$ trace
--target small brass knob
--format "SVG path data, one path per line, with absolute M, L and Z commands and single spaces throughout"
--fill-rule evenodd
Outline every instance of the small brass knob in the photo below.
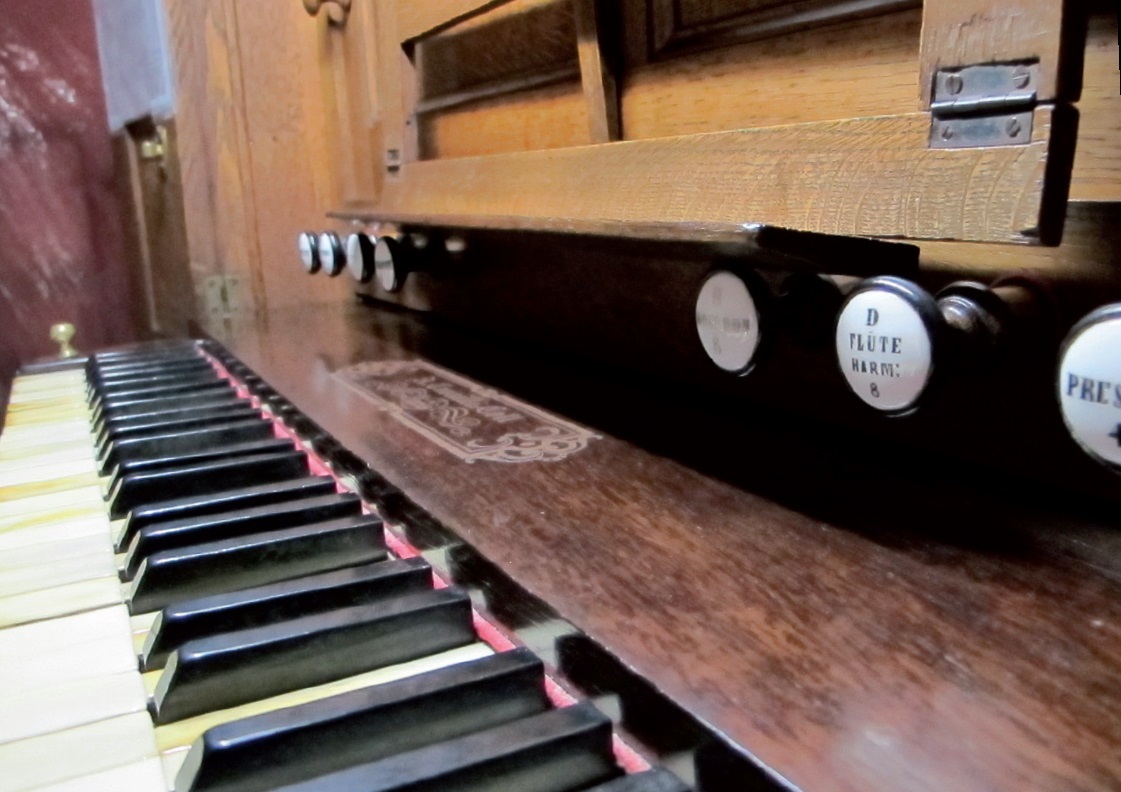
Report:
M 50 338 L 59 345 L 59 359 L 66 359 L 78 355 L 77 351 L 70 343 L 76 332 L 73 324 L 68 322 L 61 322 L 51 326 L 49 334 Z
M 303 5 L 308 14 L 313 17 L 317 16 L 321 8 L 325 5 L 330 4 L 336 7 L 328 10 L 328 18 L 331 23 L 339 25 L 344 25 L 347 19 L 353 0 L 303 0 Z

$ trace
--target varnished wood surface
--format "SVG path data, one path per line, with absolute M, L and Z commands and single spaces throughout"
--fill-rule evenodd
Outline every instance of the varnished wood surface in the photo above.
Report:
M 1064 137 L 1064 119 L 1047 108 L 1036 109 L 1031 143 L 1024 146 L 945 150 L 928 149 L 929 116 L 917 114 L 787 126 L 451 160 L 406 163 L 399 182 L 387 181 L 382 208 L 394 212 L 441 215 L 515 216 L 573 222 L 757 222 L 826 233 L 873 236 L 1011 242 L 1030 242 L 1059 218 L 1043 209 L 1044 173 L 1055 139 Z
M 318 95 L 330 138 L 329 173 L 320 175 L 331 177 L 336 184 L 336 194 L 329 199 L 332 206 L 346 206 L 377 201 L 384 172 L 376 71 L 375 3 L 361 2 L 352 5 L 345 26 L 331 23 L 326 13 L 315 23 L 318 46 L 321 90 Z M 250 32 L 254 39 L 264 32 L 254 27 Z M 309 106 L 312 117 L 317 111 Z M 303 121 L 310 124 L 312 118 Z
M 604 143 L 621 139 L 621 123 L 616 74 L 613 66 L 616 59 L 613 54 L 614 42 L 598 18 L 597 5 L 593 0 L 573 0 L 577 27 L 577 38 L 582 86 L 588 108 L 589 130 L 589 143 Z
M 1077 81 L 1064 80 L 1063 68 L 1073 53 L 1065 52 L 1064 25 L 1076 26 L 1076 3 L 1057 0 L 946 0 L 924 4 L 920 63 L 919 98 L 925 108 L 930 106 L 934 76 L 941 67 L 951 69 L 974 64 L 1039 61 L 1039 77 L 1034 88 L 1040 102 L 1074 98 L 1070 93 Z
M 251 0 L 165 0 L 177 105 L 176 128 L 190 271 L 196 290 L 206 276 L 221 274 L 241 277 L 244 310 L 273 308 L 309 300 L 331 301 L 341 296 L 337 280 L 295 285 L 266 264 L 292 255 L 296 233 L 319 229 L 318 222 L 329 207 L 337 206 L 341 187 L 334 175 L 336 161 L 331 150 L 332 135 L 340 131 L 331 127 L 330 104 L 321 94 L 317 21 L 308 17 L 299 1 L 259 3 Z M 353 29 L 357 29 L 365 16 L 358 12 Z
M 385 5 L 391 9 L 395 6 L 399 41 L 403 42 L 429 35 L 491 9 L 504 5 L 510 0 L 443 0 L 418 3 L 407 0 L 386 0 Z
M 813 455 L 801 457 L 802 473 L 781 505 L 748 489 L 752 478 L 799 476 L 788 452 L 761 442 L 737 450 L 723 447 L 735 432 L 694 436 L 695 450 L 741 461 L 726 472 L 744 486 L 735 486 L 607 435 L 564 461 L 522 465 L 466 464 L 337 383 L 330 372 L 354 362 L 427 356 L 494 381 L 536 383 L 526 389 L 571 386 L 578 402 L 609 407 L 614 394 L 535 353 L 508 359 L 466 332 L 422 326 L 404 314 L 341 308 L 269 315 L 236 330 L 228 347 L 301 409 L 490 559 L 677 701 L 724 732 L 783 777 L 806 790 L 1084 790 L 1117 788 L 1121 781 L 1121 561 L 1118 527 L 1076 516 L 1081 504 L 1029 490 L 1003 503 L 986 497 L 987 481 L 965 486 L 922 458 L 889 459 L 872 475 L 858 462 L 824 473 Z M 659 416 L 659 393 L 637 387 L 633 400 L 613 404 L 617 412 Z M 673 426 L 653 424 L 649 435 L 674 434 Z

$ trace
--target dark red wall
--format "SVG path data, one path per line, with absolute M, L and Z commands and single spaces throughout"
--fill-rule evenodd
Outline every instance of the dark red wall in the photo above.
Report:
M 48 337 L 49 325 L 60 320 L 72 321 L 79 329 L 74 344 L 81 350 L 132 340 L 135 328 L 128 294 L 122 204 L 117 192 L 112 145 L 108 129 L 91 0 L 0 0 L 0 404 L 4 404 L 13 371 L 22 363 L 58 350 Z

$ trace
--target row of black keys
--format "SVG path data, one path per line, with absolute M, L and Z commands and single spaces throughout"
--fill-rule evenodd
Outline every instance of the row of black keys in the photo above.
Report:
M 272 427 L 192 345 L 156 351 L 93 356 L 86 367 L 101 472 L 112 475 L 109 499 L 112 517 L 126 517 L 116 549 L 127 554 L 121 577 L 131 581 L 131 612 L 159 611 L 140 658 L 143 671 L 165 668 L 151 705 L 156 723 L 164 723 L 430 655 L 476 641 L 469 597 L 456 589 L 434 590 L 429 566 L 419 559 L 389 560 L 379 519 L 363 514 L 358 497 L 337 492 L 333 479 L 309 475 L 306 456 Z M 390 683 L 246 719 L 209 730 L 191 749 L 176 782 L 176 790 L 294 789 L 305 790 L 599 790 L 603 792 L 678 792 L 687 788 L 664 770 L 620 777 L 611 749 L 611 722 L 588 704 L 552 710 L 545 694 L 542 663 L 529 650 L 516 650 Z

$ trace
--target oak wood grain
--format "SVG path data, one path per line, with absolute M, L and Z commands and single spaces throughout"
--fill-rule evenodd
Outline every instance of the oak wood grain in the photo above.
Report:
M 597 18 L 597 5 L 595 0 L 573 0 L 576 20 L 576 34 L 582 86 L 588 109 L 589 143 L 604 143 L 621 139 L 621 123 L 617 82 L 612 65 L 619 60 L 611 50 L 615 43 L 606 39 L 606 34 Z
M 1121 201 L 1121 147 L 1117 142 L 1121 137 L 1121 82 L 1118 75 L 1118 30 L 1116 13 L 1094 14 L 1089 21 L 1084 60 L 1083 89 L 1077 105 L 1080 115 L 1078 143 L 1075 152 L 1071 189 L 1071 200 Z
M 1121 639 L 1117 526 L 980 495 L 965 498 L 946 471 L 894 453 L 872 483 L 860 464 L 803 480 L 801 500 L 783 505 L 607 435 L 564 461 L 533 465 L 466 464 L 333 380 L 330 372 L 349 363 L 424 355 L 482 370 L 512 363 L 457 331 L 452 340 L 396 314 L 311 312 L 273 317 L 267 330 L 245 327 L 232 349 L 316 421 L 532 592 L 701 719 L 724 732 L 778 774 L 805 790 L 1103 790 L 1121 783 L 1121 662 L 1115 649 Z M 569 369 L 529 364 L 498 381 L 537 377 L 542 388 L 565 381 L 601 402 L 612 397 Z M 739 458 L 749 466 L 781 447 L 757 444 Z M 658 395 L 647 390 L 647 399 L 616 404 L 620 410 L 648 410 Z M 716 451 L 731 435 L 695 437 Z
M 309 300 L 336 300 L 344 291 L 338 281 L 300 282 L 287 277 L 287 261 L 297 268 L 294 237 L 337 204 L 331 144 L 320 91 L 315 20 L 309 19 L 298 2 L 260 4 L 235 0 L 207 0 L 203 3 L 166 0 L 173 71 L 178 90 L 176 127 L 190 273 L 197 286 L 209 274 L 239 275 L 243 280 L 243 311 Z
M 1042 178 L 1049 150 L 1053 117 L 1050 109 L 1037 109 L 1031 145 L 988 149 L 928 150 L 929 117 L 918 114 L 608 144 L 558 150 L 407 164 L 398 183 L 387 185 L 383 210 L 432 215 L 520 216 L 568 222 L 577 226 L 582 222 L 758 222 L 825 233 L 910 238 L 955 238 L 985 241 L 1028 242 L 1037 237 L 1041 223 L 1058 219 L 1041 217 Z
M 375 3 L 360 2 L 353 5 L 345 26 L 331 24 L 324 14 L 316 25 L 319 49 L 321 111 L 329 128 L 331 143 L 330 173 L 337 181 L 337 194 L 332 206 L 341 207 L 377 200 L 385 168 L 379 167 L 382 154 L 376 73 Z
M 586 98 L 574 72 L 570 78 L 553 85 L 523 90 L 516 95 L 499 95 L 423 116 L 419 124 L 419 155 L 421 159 L 445 159 L 561 148 L 587 144 L 589 137 Z
M 206 275 L 249 272 L 254 255 L 252 242 L 247 246 L 244 229 L 253 227 L 253 211 L 236 27 L 232 4 L 226 0 L 187 1 L 166 0 L 170 51 L 177 94 L 177 124 L 180 164 L 191 271 L 197 289 Z
M 917 110 L 913 91 L 918 78 L 918 46 L 922 12 L 912 10 L 846 24 L 805 30 L 775 38 L 649 63 L 637 63 L 628 69 L 621 96 L 626 139 L 638 139 L 743 128 L 905 113 Z M 826 53 L 828 57 L 813 57 L 813 53 Z
M 404 3 L 393 0 L 375 0 L 377 25 L 375 32 L 376 76 L 381 116 L 383 120 L 384 160 L 381 164 L 386 168 L 386 181 L 399 180 L 400 173 L 398 169 L 400 163 L 416 160 L 418 154 L 418 128 L 415 110 L 418 98 L 418 90 L 416 68 L 412 58 L 401 46 L 401 13 L 408 14 L 412 8 L 431 7 L 426 4 Z
M 397 41 L 404 42 L 426 36 L 505 4 L 511 0 L 425 0 L 425 2 L 413 2 L 409 0 L 391 0 L 396 7 Z
M 920 60 L 919 95 L 923 107 L 930 107 L 935 73 L 942 68 L 953 68 L 976 64 L 1039 61 L 1039 78 L 1035 86 L 1039 102 L 1049 102 L 1063 98 L 1062 67 L 1064 36 L 1064 26 L 1073 24 L 1073 5 L 1059 0 L 949 0 L 924 4 Z

